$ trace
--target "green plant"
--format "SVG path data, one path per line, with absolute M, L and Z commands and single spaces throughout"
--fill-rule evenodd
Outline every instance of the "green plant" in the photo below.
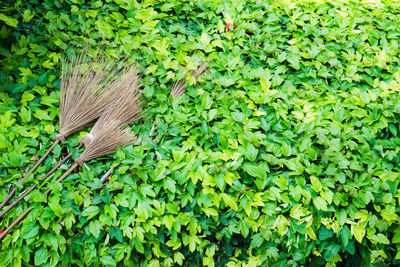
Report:
M 33 0 L 6 4 L 1 11 L 1 44 L 0 139 L 0 198 L 5 197 L 9 185 L 19 180 L 30 159 L 58 130 L 51 125 L 56 121 L 61 53 L 69 47 L 87 42 L 105 48 L 110 57 L 129 56 L 142 66 L 147 119 L 131 126 L 143 138 L 140 144 L 124 148 L 111 157 L 97 160 L 63 182 L 64 190 L 53 184 L 53 193 L 45 200 L 39 191 L 28 199 L 35 207 L 25 221 L 1 243 L 0 262 L 4 265 L 32 264 L 67 265 L 113 265 L 117 264 L 155 266 L 181 265 L 256 266 L 334 265 L 341 262 L 356 266 L 399 264 L 400 225 L 398 216 L 400 79 L 399 62 L 399 5 L 386 0 L 379 3 L 353 2 L 231 1 L 148 1 L 141 3 L 133 1 L 37 1 Z M 189 87 L 183 97 L 175 100 L 169 95 L 174 81 L 184 78 L 187 64 L 203 58 L 210 63 L 210 70 L 198 85 Z M 37 173 L 46 173 L 64 148 L 76 145 L 80 136 L 73 136 L 64 146 L 58 146 Z M 122 162 L 104 191 L 98 178 L 110 167 Z M 0 223 L 3 228 L 27 207 L 22 203 Z

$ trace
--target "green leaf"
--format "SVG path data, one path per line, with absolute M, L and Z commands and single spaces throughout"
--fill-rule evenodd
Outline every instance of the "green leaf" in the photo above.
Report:
M 245 163 L 243 166 L 243 169 L 251 176 L 259 178 L 264 179 L 267 177 L 267 172 L 270 170 L 264 166 L 254 165 L 249 163 Z
M 47 82 L 49 77 L 49 73 L 47 72 L 45 72 L 38 77 L 38 81 L 40 85 L 45 85 Z
M 319 235 L 319 239 L 322 240 L 326 240 L 332 237 L 333 237 L 334 233 L 333 231 L 328 229 L 324 226 L 323 226 L 320 231 Z
M 140 187 L 140 191 L 143 195 L 152 197 L 156 197 L 156 195 L 153 189 L 153 186 L 148 184 L 142 184 Z
M 204 46 L 208 46 L 206 45 L 210 44 L 210 40 L 211 40 L 209 36 L 206 33 L 202 33 L 200 39 L 200 43 Z
M 168 56 L 168 50 L 167 50 L 170 44 L 170 40 L 167 38 L 163 38 L 159 40 L 158 40 L 153 43 L 153 47 L 161 54 L 165 56 Z
M 170 178 L 168 178 L 164 180 L 164 184 L 165 188 L 169 190 L 170 192 L 175 193 L 176 191 L 176 185 L 175 187 L 176 182 Z
M 393 235 L 392 243 L 400 243 L 400 232 L 396 232 L 398 233 L 395 233 L 394 237 Z
M 0 20 L 4 21 L 7 25 L 13 27 L 17 27 L 18 24 L 18 20 L 15 19 L 5 15 L 6 14 L 0 13 Z
M 143 20 L 143 21 L 151 19 L 151 18 L 157 14 L 157 12 L 152 8 L 146 8 L 148 9 L 143 9 L 138 12 L 135 17 L 137 19 Z
M 214 209 L 212 208 L 202 208 L 202 209 L 204 212 L 208 217 L 213 216 L 218 216 L 218 212 Z
M 347 247 L 348 243 L 352 236 L 350 231 L 348 227 L 345 225 L 340 231 L 341 239 L 344 247 Z
M 38 234 L 39 230 L 39 225 L 33 222 L 26 224 L 23 228 L 22 233 L 22 237 L 25 239 L 29 239 L 34 237 Z
M 27 107 L 22 107 L 19 114 L 23 122 L 30 122 L 31 118 L 31 113 L 29 108 Z
M 24 92 L 21 98 L 21 102 L 25 102 L 25 103 L 30 101 L 34 99 L 35 97 L 34 95 L 26 92 Z
M 289 53 L 288 58 L 287 56 L 287 61 L 289 62 L 291 66 L 297 70 L 301 69 L 300 68 L 300 57 L 297 55 L 293 53 Z
M 101 223 L 97 220 L 93 221 L 92 220 L 89 224 L 89 229 L 90 233 L 92 233 L 95 238 L 98 238 L 100 235 L 102 228 L 102 227 Z
M 247 159 L 249 159 L 251 161 L 255 161 L 258 153 L 258 151 L 254 146 L 253 144 L 249 143 L 246 148 L 247 149 L 243 149 L 243 152 Z
M 35 252 L 34 261 L 35 265 L 41 265 L 47 262 L 48 252 L 46 248 L 42 247 Z
M 85 209 L 82 213 L 82 216 L 87 217 L 88 217 L 87 219 L 89 220 L 95 216 L 100 212 L 100 210 L 98 206 L 89 206 L 89 207 Z
M 221 195 L 224 201 L 224 203 L 235 211 L 237 211 L 238 208 L 237 203 L 235 198 L 227 194 L 223 193 L 221 193 Z
M 54 103 L 58 103 L 59 101 L 59 100 L 52 96 L 42 96 L 40 102 L 41 104 L 46 105 L 52 107 Z
M 327 202 L 322 198 L 318 196 L 319 197 L 314 198 L 313 201 L 315 207 L 319 210 L 327 211 Z
M 174 262 L 178 264 L 178 265 L 182 265 L 183 264 L 183 260 L 185 259 L 184 255 L 180 252 L 176 252 L 174 255 Z
M 340 209 L 335 212 L 337 218 L 340 225 L 343 226 L 345 223 L 347 219 L 347 214 L 345 209 Z
M 233 112 L 232 115 L 233 119 L 238 122 L 243 122 L 245 118 L 244 114 L 240 112 Z
M 101 256 L 100 259 L 101 263 L 105 265 L 106 266 L 116 266 L 116 263 L 114 259 L 112 259 L 114 258 L 108 255 L 104 255 L 106 256 Z
M 311 176 L 310 179 L 312 186 L 312 187 L 315 192 L 319 192 L 322 188 L 322 185 L 318 178 L 314 177 L 316 176 Z
M 250 244 L 250 248 L 257 248 L 261 246 L 264 240 L 264 238 L 259 234 L 257 234 L 252 236 L 252 240 Z
M 376 239 L 378 243 L 384 244 L 388 245 L 390 243 L 387 237 L 384 235 L 380 233 L 379 233 L 375 236 L 377 237 Z
M 23 20 L 24 22 L 28 22 L 31 21 L 31 20 L 34 16 L 29 9 L 28 9 L 24 11 L 23 16 Z
M 353 235 L 359 243 L 361 243 L 363 238 L 364 238 L 366 231 L 367 230 L 363 227 L 356 225 L 352 227 L 352 233 Z
M 34 113 L 34 117 L 38 118 L 40 120 L 52 120 L 51 118 L 46 111 L 37 109 Z
M 341 248 L 341 246 L 337 244 L 329 244 L 326 248 L 324 255 L 324 256 L 327 261 L 331 260 L 333 257 L 337 255 Z
M 96 24 L 99 30 L 99 31 L 104 38 L 109 39 L 113 38 L 114 36 L 114 28 L 109 24 L 103 21 L 97 21 Z

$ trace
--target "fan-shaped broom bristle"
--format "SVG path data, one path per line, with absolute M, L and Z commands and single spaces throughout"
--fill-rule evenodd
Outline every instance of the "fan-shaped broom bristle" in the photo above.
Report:
M 97 121 L 88 135 L 80 139 L 80 143 L 85 145 L 86 148 L 92 140 L 95 132 L 99 131 L 108 124 L 110 120 L 118 120 L 123 125 L 131 123 L 140 118 L 141 112 L 141 105 L 140 98 L 142 94 L 140 87 L 140 77 L 135 67 L 132 67 L 123 74 L 120 81 L 116 81 L 117 85 L 116 86 L 115 92 L 110 98 L 110 102 L 106 109 Z
M 185 88 L 186 80 L 185 78 L 182 79 L 175 82 L 171 91 L 171 95 L 175 98 L 177 98 L 181 96 L 182 94 L 186 92 L 186 86 Z M 197 70 L 192 70 L 190 73 L 196 80 L 208 71 L 208 64 L 206 63 L 202 63 Z
M 87 146 L 85 150 L 75 161 L 81 165 L 86 162 L 92 159 L 100 157 L 115 152 L 117 148 L 128 145 L 134 143 L 137 139 L 136 135 L 128 129 L 124 128 L 124 124 L 117 120 L 111 120 L 105 125 L 100 129 L 93 132 L 93 138 L 91 142 Z
M 77 55 L 73 56 L 72 60 L 64 59 L 62 73 L 60 95 L 60 132 L 56 137 L 59 141 L 64 141 L 66 136 L 70 135 L 84 128 L 100 116 L 107 106 L 109 98 L 115 88 L 114 80 L 118 78 L 120 70 L 116 67 L 118 62 L 112 60 L 108 60 L 103 57 L 99 58 L 91 59 L 82 52 Z

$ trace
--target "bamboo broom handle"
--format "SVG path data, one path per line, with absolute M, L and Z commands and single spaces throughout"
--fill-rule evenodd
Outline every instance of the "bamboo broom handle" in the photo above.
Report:
M 79 166 L 79 164 L 78 163 L 74 163 L 57 181 L 58 182 L 60 182 L 64 180 L 75 168 Z M 44 192 L 44 195 L 47 195 L 50 191 L 51 193 L 51 189 L 49 189 Z
M 32 207 L 28 207 L 12 224 L 5 230 L 0 235 L 0 240 L 2 240 L 14 226 L 18 223 L 30 212 L 31 208 Z
M 57 169 L 71 157 L 73 152 L 71 152 L 61 161 L 52 169 L 45 175 L 42 177 L 38 184 L 33 185 L 33 186 L 26 191 L 16 200 L 3 211 L 0 214 L 0 218 L 15 206 L 27 195 L 31 192 L 39 185 L 48 177 L 54 173 Z M 82 144 L 81 144 L 76 148 L 79 149 L 82 147 Z
M 37 169 L 39 165 L 43 162 L 55 147 L 55 146 L 61 141 L 57 139 L 57 140 L 53 142 L 53 143 L 43 156 L 40 158 L 34 166 L 34 167 L 29 170 L 23 177 L 21 181 L 19 182 L 20 184 L 25 181 L 28 176 Z M 9 200 L 13 197 L 16 191 L 16 188 L 13 188 L 11 192 L 8 195 L 0 204 L 0 209 L 6 205 Z
M 61 140 L 56 139 L 46 152 L 37 162 L 34 166 L 34 167 L 29 170 L 24 176 L 20 183 L 21 183 L 26 180 L 27 177 L 36 170 L 39 166 L 47 157 L 55 147 L 60 141 Z
M 13 228 L 16 224 L 23 220 L 24 217 L 31 211 L 31 207 L 28 207 L 10 226 L 2 233 L 0 235 L 0 240 L 2 240 Z M 77 167 L 78 167 L 78 163 L 76 163 L 70 167 L 57 181 L 60 182 L 64 179 Z M 51 193 L 51 189 L 46 190 L 43 195 L 47 195 L 50 191 Z

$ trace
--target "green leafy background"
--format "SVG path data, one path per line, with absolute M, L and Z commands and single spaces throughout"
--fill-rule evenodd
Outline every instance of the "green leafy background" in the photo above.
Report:
M 145 106 L 144 119 L 131 127 L 142 138 L 140 143 L 125 148 L 110 156 L 91 161 L 60 184 L 47 183 L 54 190 L 46 200 L 38 189 L 0 221 L 3 230 L 32 202 L 34 209 L 1 243 L 0 262 L 2 266 L 34 265 L 49 266 L 63 265 L 92 266 L 138 265 L 147 266 L 258 266 L 334 265 L 342 263 L 358 266 L 399 264 L 398 244 L 400 240 L 399 210 L 400 78 L 399 62 L 400 6 L 390 1 L 341 2 L 329 1 L 308 2 L 290 1 L 148 1 L 120 0 L 92 1 L 74 0 L 14 1 L 8 0 L 0 8 L 1 67 L 0 83 L 0 200 L 4 198 L 22 175 L 49 146 L 58 130 L 58 108 L 61 56 L 75 47 L 90 46 L 89 53 L 103 48 L 108 56 L 116 58 L 127 56 L 141 66 Z M 202 58 L 210 62 L 210 72 L 202 77 L 197 86 L 190 86 L 187 93 L 175 101 L 170 95 L 173 82 L 187 76 L 189 85 L 195 83 L 188 74 Z M 77 145 L 81 132 L 57 147 L 36 173 L 36 178 L 50 170 L 60 157 Z M 99 179 L 109 168 L 119 166 L 104 190 Z M 60 176 L 68 167 L 68 162 L 50 180 Z M 36 182 L 33 174 L 23 185 L 28 186 Z M 228 32 L 225 23 L 234 24 Z

